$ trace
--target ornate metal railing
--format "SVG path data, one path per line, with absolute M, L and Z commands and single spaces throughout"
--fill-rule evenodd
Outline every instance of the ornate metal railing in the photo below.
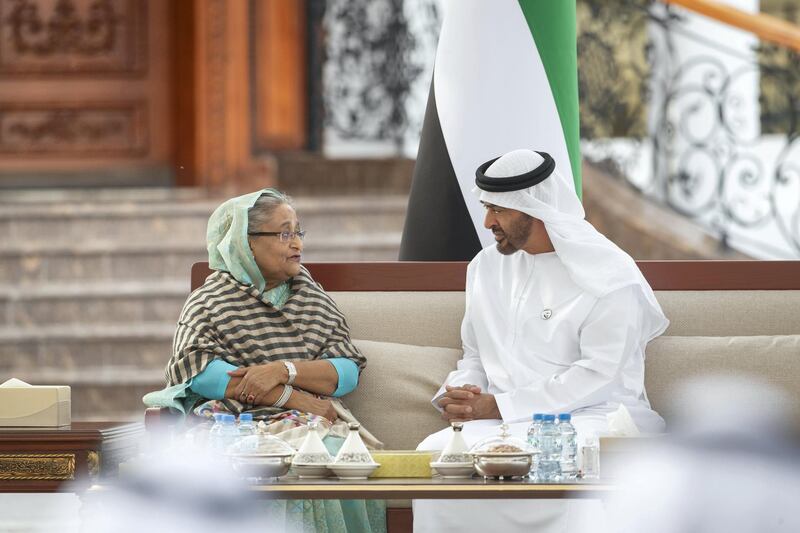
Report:
M 704 24 L 669 6 L 645 0 L 621 0 L 611 3 L 600 0 L 579 0 L 579 64 L 583 152 L 586 158 L 618 174 L 643 193 L 700 222 L 724 243 L 763 258 L 798 257 L 800 250 L 800 54 L 783 47 L 762 42 L 753 36 L 725 28 L 706 35 Z
M 327 0 L 324 17 L 326 58 L 323 69 L 325 116 L 325 128 L 340 139 L 371 142 L 384 142 L 392 145 L 397 156 L 407 151 L 410 141 L 414 152 L 423 114 L 440 22 L 437 0 Z

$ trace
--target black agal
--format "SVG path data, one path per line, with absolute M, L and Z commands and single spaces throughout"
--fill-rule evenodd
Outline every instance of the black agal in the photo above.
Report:
M 476 171 L 476 186 L 482 190 L 490 192 L 507 192 L 525 189 L 540 183 L 549 177 L 555 169 L 555 163 L 552 157 L 548 153 L 537 151 L 545 160 L 536 168 L 528 172 L 516 176 L 504 177 L 488 177 L 484 175 L 486 171 L 499 157 L 488 161 L 480 165 Z

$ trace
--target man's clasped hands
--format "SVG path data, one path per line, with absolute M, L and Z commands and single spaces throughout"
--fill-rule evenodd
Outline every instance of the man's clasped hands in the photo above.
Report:
M 470 384 L 465 384 L 460 386 L 445 386 L 446 391 L 437 402 L 443 410 L 441 417 L 450 422 L 455 421 L 466 421 L 482 419 L 502 419 L 493 394 L 482 393 L 480 387 Z

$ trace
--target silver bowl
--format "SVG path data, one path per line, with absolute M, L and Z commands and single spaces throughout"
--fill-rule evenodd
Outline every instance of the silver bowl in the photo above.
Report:
M 277 478 L 286 475 L 289 471 L 291 464 L 292 454 L 261 454 L 259 455 L 234 455 L 230 456 L 230 461 L 236 473 L 245 478 L 256 478 L 260 479 L 269 478 Z
M 472 453 L 475 468 L 479 474 L 487 478 L 507 478 L 524 477 L 528 475 L 532 466 L 534 453 L 524 452 L 519 453 Z

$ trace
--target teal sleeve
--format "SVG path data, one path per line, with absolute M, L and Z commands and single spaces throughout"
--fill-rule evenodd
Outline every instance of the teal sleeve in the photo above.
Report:
M 150 408 L 168 408 L 173 412 L 178 412 L 184 415 L 191 410 L 199 398 L 198 394 L 191 390 L 191 381 L 183 383 L 165 388 L 165 389 L 148 393 L 143 397 L 143 401 L 146 406 Z
M 231 378 L 226 372 L 236 369 L 236 366 L 219 359 L 215 359 L 207 365 L 205 369 L 199 374 L 193 378 L 190 386 L 191 390 L 205 398 L 217 400 L 224 399 L 226 389 Z
M 353 391 L 357 387 L 359 376 L 359 370 L 357 364 L 353 361 L 346 358 L 340 357 L 338 358 L 324 359 L 333 365 L 338 375 L 338 386 L 332 395 L 334 397 L 341 397 Z

